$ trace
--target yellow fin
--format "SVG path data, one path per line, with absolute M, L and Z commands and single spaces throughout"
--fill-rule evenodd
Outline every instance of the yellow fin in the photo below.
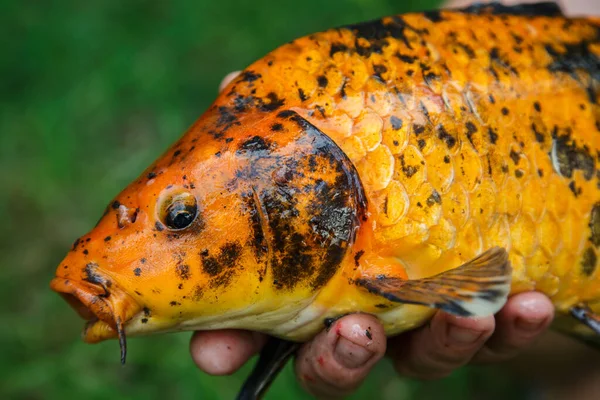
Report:
M 363 278 L 355 281 L 358 285 L 393 302 L 412 304 L 418 304 L 440 309 L 449 313 L 461 316 L 485 316 L 492 315 L 501 309 L 506 302 L 510 290 L 511 276 L 511 268 L 506 249 L 495 247 L 488 250 L 472 260 L 456 268 L 431 277 L 414 280 L 407 280 L 394 277 L 381 276 L 374 278 Z

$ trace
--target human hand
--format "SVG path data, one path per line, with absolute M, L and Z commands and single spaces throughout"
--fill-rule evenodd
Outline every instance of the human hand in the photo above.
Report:
M 505 306 L 497 315 L 478 319 L 456 317 L 439 311 L 427 325 L 386 340 L 382 326 L 375 317 L 364 314 L 353 314 L 344 317 L 335 322 L 329 330 L 322 332 L 300 348 L 295 361 L 296 373 L 299 381 L 308 392 L 320 398 L 337 398 L 346 396 L 358 388 L 373 366 L 387 353 L 399 374 L 419 379 L 437 379 L 447 376 L 454 370 L 468 363 L 491 363 L 507 360 L 527 348 L 546 330 L 553 318 L 554 309 L 549 299 L 540 293 L 528 292 L 511 297 Z M 197 332 L 193 335 L 190 348 L 194 362 L 206 373 L 217 375 L 226 375 L 234 372 L 259 351 L 266 341 L 266 335 L 245 331 L 223 330 L 217 331 Z M 370 336 L 365 335 L 368 329 Z

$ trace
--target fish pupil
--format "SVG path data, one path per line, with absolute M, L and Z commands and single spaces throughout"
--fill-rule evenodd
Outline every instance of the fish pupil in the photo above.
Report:
M 194 220 L 197 214 L 197 205 L 187 205 L 180 202 L 175 202 L 177 203 L 172 204 L 168 211 L 166 221 L 167 226 L 172 229 L 183 229 L 189 226 Z

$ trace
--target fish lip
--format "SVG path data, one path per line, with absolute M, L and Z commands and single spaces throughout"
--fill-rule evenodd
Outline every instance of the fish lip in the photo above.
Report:
M 83 281 L 74 281 L 67 278 L 55 277 L 50 284 L 50 288 L 63 297 L 72 308 L 86 321 L 83 333 L 84 342 L 95 343 L 106 339 L 117 338 L 117 330 L 116 323 L 118 318 L 113 310 L 113 307 L 104 288 L 95 284 Z

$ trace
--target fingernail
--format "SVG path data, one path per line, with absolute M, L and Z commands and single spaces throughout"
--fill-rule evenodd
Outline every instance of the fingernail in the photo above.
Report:
M 455 326 L 450 326 L 448 333 L 448 336 L 451 342 L 462 344 L 470 344 L 474 343 L 481 337 L 482 333 L 481 331 L 473 330 Z
M 545 322 L 545 319 L 526 319 L 518 318 L 515 323 L 517 328 L 524 331 L 531 332 L 539 331 L 542 327 Z
M 360 346 L 341 336 L 340 336 L 335 346 L 334 355 L 337 361 L 344 367 L 352 369 L 360 367 L 369 361 L 373 356 L 375 354 L 361 346 Z

